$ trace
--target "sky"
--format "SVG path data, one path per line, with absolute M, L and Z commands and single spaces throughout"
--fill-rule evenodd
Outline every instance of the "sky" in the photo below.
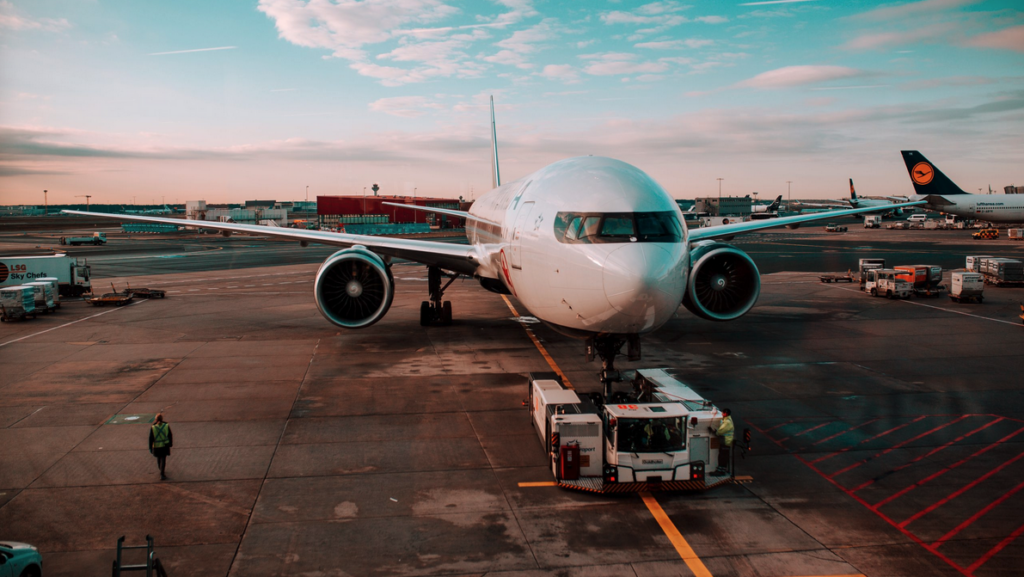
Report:
M 507 183 L 564 158 L 590 154 L 617 158 L 645 170 L 676 198 L 758 193 L 762 199 L 791 193 L 793 198 L 841 198 L 853 177 L 860 195 L 913 194 L 899 150 L 918 149 L 968 192 L 1024 183 L 1024 5 L 1013 1 L 929 0 L 910 2 L 799 0 L 741 2 L 473 0 L 0 0 L 0 204 L 42 204 L 45 189 L 51 204 L 81 202 L 87 193 L 92 203 L 239 202 L 248 199 L 302 200 L 320 195 L 357 194 L 377 182 L 383 194 L 476 198 L 491 188 L 488 97 L 495 99 L 502 177 Z

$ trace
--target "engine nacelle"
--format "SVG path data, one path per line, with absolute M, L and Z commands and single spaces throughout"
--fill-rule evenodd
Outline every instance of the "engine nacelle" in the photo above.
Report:
M 314 292 L 316 305 L 323 316 L 336 325 L 351 329 L 368 327 L 382 318 L 391 306 L 394 295 L 394 281 L 390 268 L 381 257 L 362 246 L 356 246 L 335 253 L 320 266 L 315 279 Z
M 747 313 L 756 302 L 760 291 L 760 277 L 756 265 L 746 253 L 728 244 L 711 242 L 694 246 L 691 251 L 691 267 L 688 284 L 682 303 L 689 311 L 702 318 L 719 321 L 733 320 Z

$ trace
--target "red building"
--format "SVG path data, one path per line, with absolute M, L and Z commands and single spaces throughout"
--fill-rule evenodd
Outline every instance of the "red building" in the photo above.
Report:
M 335 228 L 342 224 L 395 224 L 426 223 L 443 229 L 464 227 L 463 219 L 446 215 L 385 205 L 385 202 L 390 203 L 442 208 L 462 211 L 459 200 L 441 198 L 394 196 L 317 196 L 317 215 L 321 228 Z

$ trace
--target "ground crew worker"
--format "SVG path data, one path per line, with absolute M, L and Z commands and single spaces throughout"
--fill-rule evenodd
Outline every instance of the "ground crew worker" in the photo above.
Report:
M 723 439 L 719 447 L 719 465 L 715 473 L 728 472 L 729 468 L 731 449 L 734 443 L 734 426 L 730 409 L 726 408 L 722 412 L 723 418 L 717 430 L 710 427 L 707 429 Z
M 170 454 L 170 450 L 173 445 L 173 435 L 168 423 L 164 422 L 163 414 L 157 414 L 153 425 L 150 430 L 149 439 L 149 450 L 156 458 L 160 473 L 161 480 L 166 480 L 165 469 L 167 456 Z

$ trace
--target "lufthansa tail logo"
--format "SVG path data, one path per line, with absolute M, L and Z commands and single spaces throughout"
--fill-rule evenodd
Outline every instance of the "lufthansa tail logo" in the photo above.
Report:
M 923 186 L 928 184 L 933 180 L 934 174 L 934 169 L 928 162 L 919 162 L 912 168 L 911 173 L 912 180 L 917 184 Z

